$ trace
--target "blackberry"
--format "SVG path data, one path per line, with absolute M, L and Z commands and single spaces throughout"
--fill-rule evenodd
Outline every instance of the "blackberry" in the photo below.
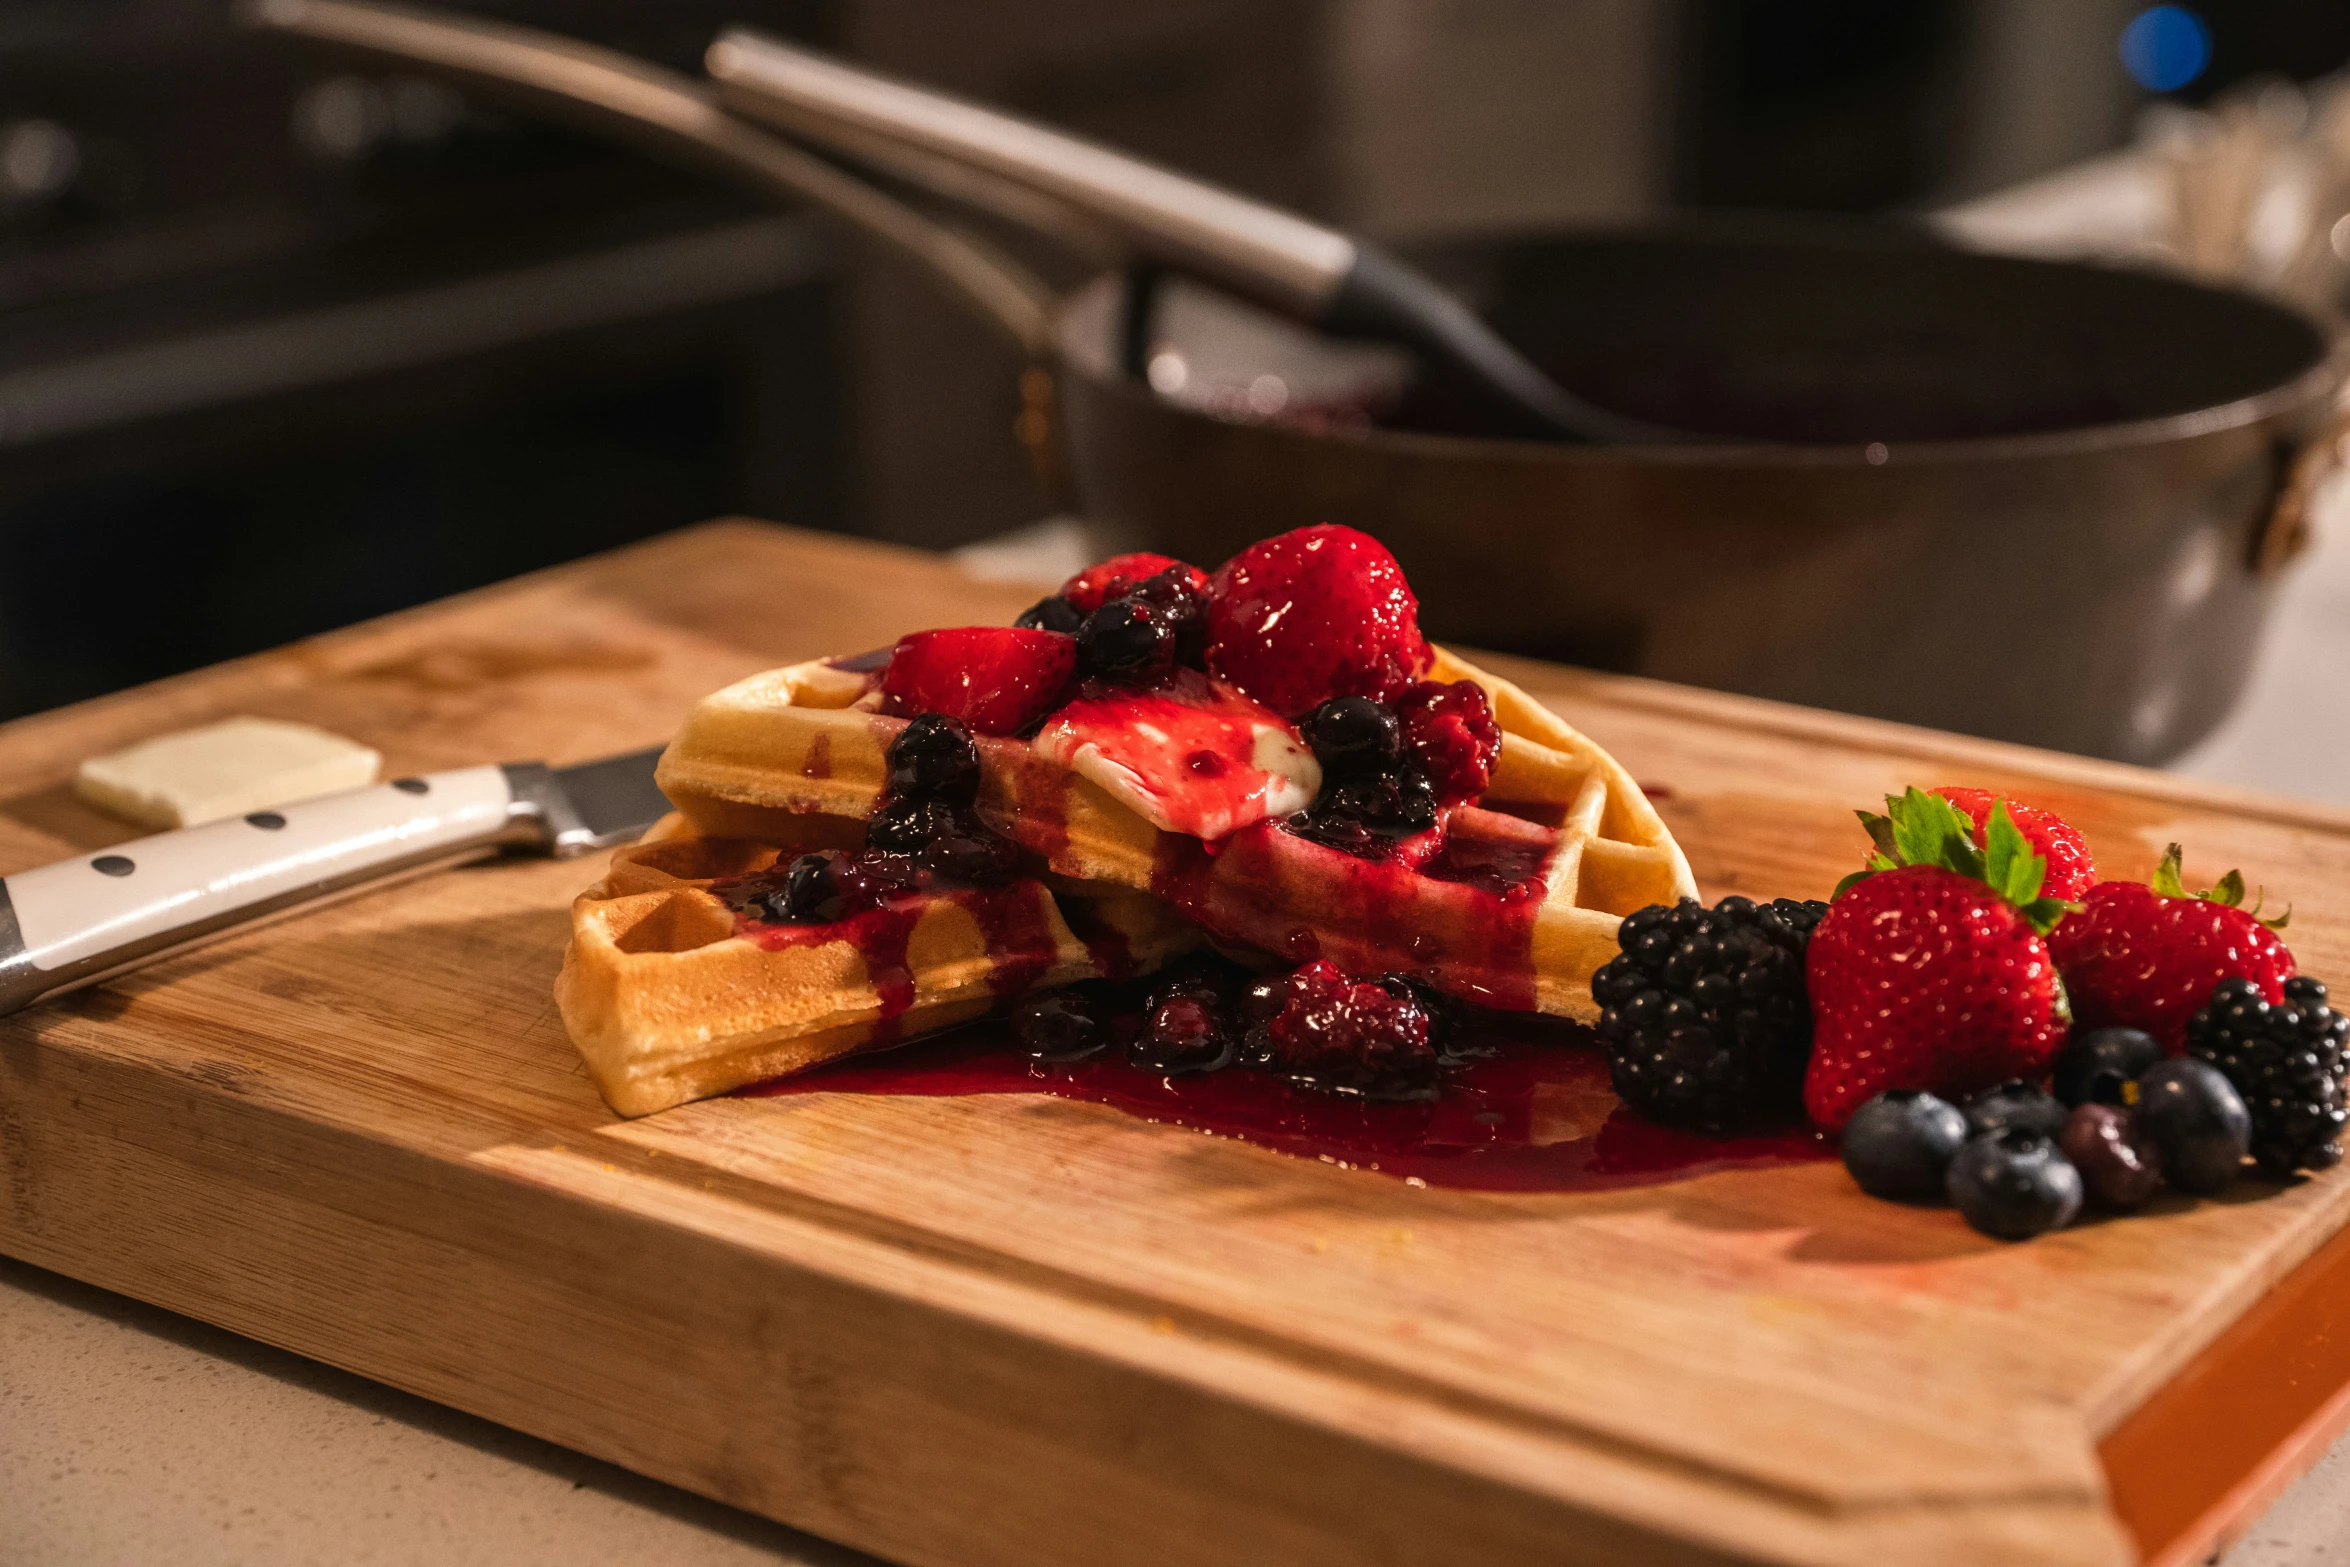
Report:
M 2251 1117 L 2251 1153 L 2266 1176 L 2282 1180 L 2297 1170 L 2321 1171 L 2341 1162 L 2340 1137 L 2350 1116 L 2345 1109 L 2345 1074 L 2350 1068 L 2350 1019 L 2330 1008 L 2326 986 L 2305 976 L 2284 981 L 2282 1003 L 2269 1004 L 2257 983 L 2241 978 L 2223 980 L 2186 1028 L 2189 1052 L 2218 1068 L 2238 1091 Z
M 1720 1135 L 1796 1108 L 1813 1035 L 1803 964 L 1811 934 L 1828 905 L 1782 899 L 1764 905 L 1733 895 L 1709 911 L 1692 899 L 1643 909 L 1624 920 L 1619 932 L 1620 955 L 1598 969 L 1591 986 L 1602 1011 L 1598 1029 L 1617 1094 L 1635 1111 L 1661 1123 Z

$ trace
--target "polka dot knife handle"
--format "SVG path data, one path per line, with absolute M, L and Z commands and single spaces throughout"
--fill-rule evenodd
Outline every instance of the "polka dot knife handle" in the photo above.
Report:
M 229 928 L 352 886 L 427 865 L 483 855 L 509 844 L 542 845 L 549 836 L 542 799 L 546 768 L 482 766 L 408 778 L 153 836 L 0 879 L 0 1013 L 14 1011 L 41 997 L 86 985 Z

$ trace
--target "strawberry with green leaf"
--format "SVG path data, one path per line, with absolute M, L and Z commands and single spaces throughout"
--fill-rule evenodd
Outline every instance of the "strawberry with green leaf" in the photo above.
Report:
M 1921 1089 L 1956 1098 L 2005 1079 L 2043 1077 L 2065 1037 L 2069 1019 L 2046 934 L 2074 906 L 2042 893 L 2048 868 L 2000 801 L 1990 808 L 1978 843 L 1973 822 L 1947 799 L 1912 788 L 1881 816 L 1859 813 L 1877 848 L 1866 869 L 1845 880 L 1810 942 L 1806 975 L 1816 1035 L 1805 1083 L 1805 1107 L 1816 1124 L 1835 1133 L 1865 1101 L 1889 1089 Z
M 2190 895 L 2182 880 L 2183 850 L 2173 843 L 2148 884 L 2108 881 L 2091 888 L 2080 911 L 2061 921 L 2049 942 L 2083 1028 L 2119 1026 L 2144 1030 L 2174 1055 L 2184 1052 L 2186 1026 L 2223 979 L 2240 978 L 2256 983 L 2271 1005 L 2283 1000 L 2283 982 L 2297 973 L 2294 957 L 2277 935 L 2289 916 L 2263 921 L 2258 907 L 2244 909 L 2245 882 L 2233 869 L 2209 890 Z

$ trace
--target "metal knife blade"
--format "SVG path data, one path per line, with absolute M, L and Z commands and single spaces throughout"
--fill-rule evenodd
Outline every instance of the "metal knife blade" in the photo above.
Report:
M 634 839 L 672 808 L 653 782 L 655 766 L 663 748 L 658 747 L 561 769 L 550 769 L 535 763 L 506 764 L 504 770 L 512 786 L 519 814 L 536 814 L 547 833 L 542 846 L 558 858 L 567 858 Z

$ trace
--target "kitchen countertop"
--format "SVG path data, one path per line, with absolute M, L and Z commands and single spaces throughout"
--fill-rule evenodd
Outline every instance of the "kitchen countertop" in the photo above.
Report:
M 873 1559 L 251 1340 L 22 1264 L 0 1258 L 0 1519 L 13 1561 L 43 1567 L 168 1559 L 185 1567 L 334 1561 L 379 1563 L 659 1562 L 694 1567 L 760 1562 L 846 1567 Z M 2254 685 L 2237 717 L 2178 766 L 2195 775 L 2350 801 L 2350 697 L 2327 672 L 2350 666 L 2350 529 L 2337 517 L 2286 592 Z M 2350 1539 L 2350 1440 L 2293 1489 L 2225 1559 L 2228 1567 L 2275 1567 L 2322 1558 Z M 1071 525 L 1057 522 L 964 555 L 979 575 L 1045 577 L 1097 546 Z

